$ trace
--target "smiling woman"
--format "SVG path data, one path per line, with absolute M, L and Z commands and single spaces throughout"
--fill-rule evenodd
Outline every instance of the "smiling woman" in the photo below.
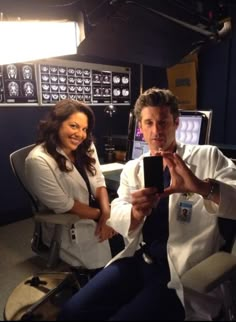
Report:
M 71 228 L 63 227 L 62 240 L 60 254 L 61 259 L 73 266 L 84 266 L 90 269 L 102 268 L 111 258 L 111 252 L 108 241 L 115 234 L 114 230 L 105 224 L 110 215 L 109 200 L 104 177 L 101 170 L 95 146 L 92 140 L 92 132 L 94 125 L 94 115 L 92 109 L 87 105 L 81 102 L 72 100 L 62 100 L 53 107 L 45 120 L 41 121 L 39 125 L 39 135 L 36 146 L 30 153 L 26 160 L 26 174 L 31 191 L 39 203 L 39 208 L 43 211 L 50 211 L 54 213 L 69 213 L 78 217 L 78 221 Z M 52 228 L 44 224 L 42 237 L 44 244 L 49 245 L 52 237 Z M 92 224 L 86 232 L 80 228 L 80 219 L 90 219 Z

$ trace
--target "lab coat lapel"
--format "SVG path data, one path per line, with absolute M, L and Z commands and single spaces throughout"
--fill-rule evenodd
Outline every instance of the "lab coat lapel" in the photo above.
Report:
M 58 153 L 62 154 L 67 160 L 67 162 L 68 166 L 73 168 L 72 172 L 71 173 L 72 176 L 72 173 L 78 177 L 78 181 L 80 184 L 81 188 L 82 188 L 88 192 L 87 186 L 83 178 L 79 172 L 71 161 L 68 157 L 60 147 L 56 147 L 58 148 L 56 149 Z

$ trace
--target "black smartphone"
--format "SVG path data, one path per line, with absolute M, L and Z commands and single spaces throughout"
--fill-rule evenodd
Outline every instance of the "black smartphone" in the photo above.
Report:
M 144 157 L 143 161 L 144 163 L 144 179 L 145 187 L 155 187 L 157 188 L 159 193 L 163 192 L 164 188 L 163 168 L 163 157 L 161 156 L 152 156 L 148 157 Z

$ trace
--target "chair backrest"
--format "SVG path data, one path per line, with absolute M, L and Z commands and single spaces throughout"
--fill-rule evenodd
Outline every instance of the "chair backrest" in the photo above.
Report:
M 30 192 L 27 184 L 27 180 L 25 174 L 25 160 L 29 153 L 35 146 L 35 144 L 33 144 L 24 147 L 15 151 L 11 153 L 9 157 L 12 170 L 15 175 L 23 188 L 29 197 L 32 203 L 32 205 L 35 211 L 39 210 L 38 209 L 37 203 L 35 199 L 31 193 Z
M 30 151 L 35 147 L 35 143 L 24 147 L 11 153 L 9 157 L 12 170 L 24 190 L 30 199 L 34 213 L 35 222 L 35 226 L 32 240 L 31 241 L 31 247 L 33 251 L 42 257 L 46 259 L 48 268 L 53 268 L 58 264 L 59 260 L 59 256 L 61 236 L 61 230 L 63 225 L 71 224 L 78 220 L 77 216 L 66 214 L 59 214 L 52 216 L 52 214 L 39 214 L 38 201 L 31 192 L 30 187 L 29 189 L 27 178 L 25 174 L 25 161 Z M 50 223 L 54 225 L 50 246 L 44 244 L 42 237 L 42 223 Z

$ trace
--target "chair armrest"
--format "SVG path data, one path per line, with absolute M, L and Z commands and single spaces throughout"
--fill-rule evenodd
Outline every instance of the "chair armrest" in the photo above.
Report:
M 35 214 L 34 217 L 35 221 L 43 223 L 47 223 L 63 225 L 71 225 L 79 221 L 82 223 L 80 224 L 85 224 L 87 225 L 92 223 L 93 225 L 93 220 L 89 219 L 80 219 L 77 215 L 66 213 L 68 214 L 55 214 L 52 213 L 48 214 Z
M 181 278 L 181 281 L 184 288 L 200 293 L 207 293 L 211 291 L 225 281 L 232 277 L 233 273 L 236 273 L 236 256 L 229 253 L 223 252 L 217 252 L 204 260 L 183 274 Z

